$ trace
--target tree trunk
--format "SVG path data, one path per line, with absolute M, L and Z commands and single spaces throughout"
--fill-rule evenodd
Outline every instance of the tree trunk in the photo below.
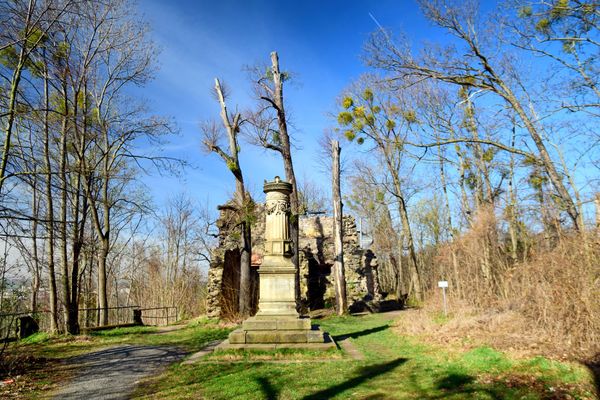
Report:
M 102 327 L 108 325 L 109 320 L 108 315 L 107 281 L 107 260 L 109 249 L 109 239 L 103 237 L 101 240 L 101 247 L 98 260 L 98 308 L 100 309 L 99 323 Z
M 421 301 L 423 300 L 421 279 L 418 262 L 408 215 L 405 201 L 401 196 L 398 200 L 400 213 L 402 224 L 403 236 L 406 238 L 409 251 L 409 256 L 410 262 L 409 262 L 411 286 L 411 291 L 413 291 L 417 301 Z
M 504 83 L 500 78 L 496 76 L 502 89 L 504 93 L 502 95 L 517 113 L 524 124 L 535 144 L 539 153 L 539 158 L 553 186 L 565 204 L 566 211 L 572 221 L 575 230 L 585 229 L 580 224 L 579 210 L 563 182 L 561 176 L 557 170 L 548 152 L 541 136 L 534 124 L 522 107 L 520 103 L 510 89 Z
M 463 104 L 466 127 L 471 134 L 475 142 L 471 144 L 473 151 L 474 158 L 477 171 L 476 178 L 476 197 L 478 209 L 485 203 L 493 204 L 494 201 L 487 163 L 484 158 L 484 153 L 481 144 L 479 142 L 479 135 L 477 126 L 477 122 L 475 118 L 475 109 L 467 92 Z
M 595 206 L 595 226 L 598 233 L 600 234 L 600 192 L 595 194 L 594 204 Z
M 441 146 L 438 146 L 438 157 L 440 173 L 440 179 L 444 196 L 444 202 L 446 214 L 446 218 L 450 235 L 451 242 L 450 245 L 453 270 L 453 281 L 456 292 L 460 298 L 461 294 L 461 287 L 458 269 L 458 262 L 456 253 L 455 232 L 453 225 L 449 196 L 447 186 L 444 164 L 444 159 Z
M 40 265 L 38 251 L 38 240 L 37 233 L 38 229 L 39 207 L 37 195 L 38 189 L 38 183 L 37 170 L 36 173 L 33 177 L 32 198 L 32 214 L 33 218 L 32 225 L 32 243 L 33 261 L 31 290 L 30 305 L 31 311 L 35 313 L 37 310 L 37 299 L 40 286 Z
M 285 171 L 286 179 L 292 186 L 292 192 L 290 195 L 290 202 L 292 214 L 290 220 L 290 234 L 293 245 L 293 250 L 292 261 L 295 266 L 295 272 L 296 276 L 295 283 L 295 291 L 296 303 L 299 308 L 301 301 L 300 278 L 299 261 L 299 199 L 297 185 L 292 160 L 290 140 L 287 125 L 285 109 L 283 97 L 283 79 L 280 71 L 278 55 L 277 52 L 272 52 L 271 56 L 273 79 L 275 91 L 273 100 L 276 106 L 279 132 L 279 136 L 281 141 L 281 152 Z
M 251 260 L 252 250 L 251 227 L 250 219 L 248 213 L 250 212 L 249 205 L 251 200 L 247 194 L 245 188 L 243 176 L 239 161 L 239 149 L 237 137 L 240 130 L 240 123 L 241 115 L 237 113 L 230 119 L 225 99 L 219 80 L 215 78 L 215 88 L 221 107 L 221 118 L 224 126 L 227 132 L 229 144 L 229 156 L 225 153 L 214 143 L 211 150 L 217 152 L 224 160 L 235 177 L 236 183 L 236 193 L 235 193 L 238 211 L 238 215 L 241 232 L 240 277 L 238 303 L 238 311 L 242 317 L 249 316 L 252 310 L 251 275 Z
M 400 255 L 397 259 L 394 254 L 390 254 L 390 262 L 392 267 L 394 271 L 395 285 L 395 294 L 397 299 L 401 299 L 406 295 L 407 291 L 405 287 L 405 281 L 402 261 L 402 257 Z M 401 238 L 399 241 L 400 246 L 404 245 Z
M 251 228 L 249 222 L 244 222 L 241 224 L 242 236 L 242 242 L 240 258 L 240 283 L 239 306 L 239 312 L 243 317 L 250 315 L 252 302 L 251 294 Z
M 342 206 L 340 180 L 340 149 L 338 141 L 332 140 L 332 181 L 333 221 L 334 255 L 334 278 L 336 301 L 336 308 L 338 315 L 347 314 L 347 304 L 346 285 L 343 254 L 343 223 Z
M 72 334 L 78 334 L 80 329 L 78 320 L 79 318 L 79 274 L 81 258 L 81 252 L 83 245 L 83 233 L 85 225 L 85 215 L 87 206 L 85 198 L 83 201 L 81 223 L 79 220 L 79 209 L 81 202 L 81 172 L 79 172 L 76 179 L 75 192 L 75 202 L 73 212 L 73 225 L 71 253 L 72 258 L 71 279 L 71 296 L 68 309 L 69 316 L 68 321 L 68 332 Z
M 410 280 L 409 295 L 414 294 L 416 300 L 419 301 L 423 300 L 421 279 L 418 261 L 406 205 L 398 172 L 389 161 L 389 157 L 386 157 L 392 178 L 398 204 L 398 210 L 400 215 L 402 226 L 403 236 L 406 241 L 409 252 L 409 268 Z M 401 247 L 400 257 L 402 257 L 402 249 Z M 404 239 L 400 242 L 404 243 Z
M 62 283 L 62 290 L 64 308 L 65 324 L 65 330 L 69 332 L 69 328 L 72 324 L 70 320 L 71 313 L 70 311 L 71 307 L 70 300 L 71 300 L 70 291 L 68 257 L 67 244 L 67 221 L 68 199 L 67 162 L 67 145 L 69 106 L 67 96 L 66 84 L 63 83 L 63 100 L 64 114 L 62 118 L 60 145 L 59 168 L 61 186 L 60 189 L 61 193 L 60 212 L 60 239 Z
M 97 253 L 98 265 L 98 274 L 97 279 L 98 283 L 97 302 L 97 307 L 99 310 L 97 324 L 103 326 L 108 324 L 108 308 L 107 285 L 107 259 L 110 249 L 110 215 L 111 207 L 109 203 L 108 181 L 109 177 L 109 161 L 105 155 L 103 173 L 104 175 L 102 185 L 102 199 L 97 200 L 91 190 L 92 183 L 92 179 L 84 179 L 85 191 L 90 205 L 90 209 L 97 239 L 101 241 L 101 250 Z M 99 210 L 99 201 L 103 208 L 103 220 L 100 221 Z M 107 137 L 105 141 L 106 148 L 108 148 Z
M 83 160 L 78 159 L 78 166 L 73 193 L 74 198 L 73 213 L 73 224 L 71 254 L 72 256 L 71 281 L 71 297 L 68 309 L 69 316 L 68 321 L 68 332 L 74 334 L 78 334 L 80 330 L 79 321 L 79 292 L 81 253 L 83 247 L 84 235 L 88 205 L 87 197 L 82 195 L 82 179 L 85 179 L 83 165 Z M 79 149 L 78 154 L 83 158 L 85 150 L 85 142 L 87 134 L 87 92 L 84 88 L 83 95 L 83 103 L 81 132 L 75 124 L 75 130 L 79 137 L 79 141 L 78 145 Z M 73 113 L 76 121 L 79 108 L 79 102 L 75 102 L 73 106 Z M 78 99 L 80 92 L 76 91 L 74 97 Z
M 458 161 L 459 183 L 460 190 L 461 194 L 461 210 L 466 223 L 470 226 L 472 225 L 472 211 L 469 202 L 466 189 L 466 166 L 464 156 L 460 146 L 457 142 L 455 145 L 455 150 L 457 157 Z M 452 134 L 452 139 L 454 136 Z
M 508 197 L 509 195 L 508 214 L 509 224 L 508 224 L 510 239 L 511 240 L 510 253 L 513 264 L 518 261 L 518 221 L 516 211 L 516 196 L 514 192 L 512 181 L 513 177 L 512 166 L 511 168 L 511 175 L 508 186 Z
M 85 327 L 90 327 L 91 317 L 98 314 L 90 314 L 90 309 L 98 305 L 94 303 L 93 290 L 93 265 L 94 259 L 92 249 L 86 255 L 88 267 L 88 273 L 86 287 L 87 285 L 86 308 L 84 316 L 85 320 Z
M 518 226 L 517 205 L 517 197 L 516 190 L 514 187 L 514 168 L 515 170 L 514 154 L 511 154 L 509 166 L 508 189 L 508 220 L 509 233 L 511 241 L 511 247 L 510 251 L 513 264 L 515 264 L 518 260 L 518 236 L 519 230 Z M 515 135 L 516 129 L 514 126 L 511 146 L 514 147 L 515 143 Z
M 111 211 L 111 207 L 109 195 L 109 182 L 111 173 L 109 155 L 109 150 L 110 146 L 108 137 L 109 133 L 105 126 L 104 133 L 104 145 L 107 153 L 104 157 L 102 192 L 103 219 L 102 228 L 98 231 L 102 245 L 98 269 L 98 290 L 100 314 L 100 324 L 103 326 L 108 325 L 109 319 L 107 284 L 107 260 L 110 249 L 110 243 L 111 221 L 110 217 Z
M 57 291 L 54 258 L 54 220 L 52 188 L 52 167 L 50 159 L 50 144 L 49 121 L 49 96 L 48 73 L 45 69 L 44 74 L 44 154 L 46 173 L 46 227 L 48 237 L 47 242 L 49 286 L 50 332 L 54 333 L 58 330 L 57 307 Z

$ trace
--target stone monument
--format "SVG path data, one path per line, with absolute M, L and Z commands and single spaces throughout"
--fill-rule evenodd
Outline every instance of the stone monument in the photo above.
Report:
M 328 335 L 312 324 L 309 318 L 300 317 L 297 311 L 295 296 L 295 267 L 291 259 L 293 249 L 289 226 L 290 207 L 289 196 L 292 190 L 292 185 L 276 176 L 273 182 L 265 182 L 263 190 L 266 194 L 265 255 L 259 270 L 259 296 L 258 311 L 256 315 L 245 320 L 241 328 L 230 333 L 229 339 L 221 344 L 218 348 L 280 348 L 287 347 L 328 348 L 336 346 Z

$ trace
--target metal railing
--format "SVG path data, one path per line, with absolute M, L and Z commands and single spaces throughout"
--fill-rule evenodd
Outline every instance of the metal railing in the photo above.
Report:
M 178 308 L 173 306 L 171 307 L 163 307 L 141 308 L 141 318 L 144 325 L 159 326 L 169 325 L 169 323 L 177 322 L 178 316 Z
M 163 326 L 178 321 L 178 308 L 174 306 L 156 307 L 141 308 L 140 306 L 121 306 L 119 307 L 108 307 L 108 325 L 113 326 L 132 325 L 140 322 L 139 316 L 143 325 L 156 326 Z M 0 341 L 13 340 L 18 337 L 18 321 L 20 317 L 28 316 L 32 316 L 38 324 L 40 331 L 50 331 L 50 311 L 45 310 L 35 312 L 27 311 L 12 313 L 6 313 L 0 314 Z M 78 314 L 79 325 L 82 330 L 101 327 L 100 320 L 100 314 L 101 308 L 81 308 Z M 64 313 L 57 314 L 59 326 L 64 326 Z M 138 318 L 134 317 L 136 312 L 138 313 Z
M 117 307 L 108 307 L 106 308 L 108 315 L 108 321 L 107 325 L 123 325 L 135 323 L 134 318 L 133 310 L 141 308 L 138 306 L 121 306 Z M 84 308 L 79 310 L 79 324 L 81 328 L 93 328 L 101 326 L 100 316 L 102 308 Z

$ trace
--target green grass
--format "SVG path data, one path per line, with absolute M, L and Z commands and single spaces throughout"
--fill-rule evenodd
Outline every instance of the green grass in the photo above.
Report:
M 53 359 L 62 359 L 96 350 L 104 347 L 124 344 L 145 345 L 162 345 L 177 346 L 190 352 L 198 351 L 207 343 L 214 340 L 226 338 L 231 329 L 221 327 L 213 321 L 207 320 L 193 321 L 182 329 L 157 334 L 157 328 L 153 327 L 138 326 L 99 331 L 93 332 L 89 335 L 72 336 L 68 335 L 49 336 L 48 334 L 38 333 L 16 344 L 18 351 L 26 352 L 35 356 Z
M 343 358 L 343 352 L 336 348 L 332 348 L 324 351 L 320 350 L 294 349 L 256 350 L 250 351 L 245 351 L 240 349 L 220 350 L 212 353 L 203 358 L 203 361 L 260 361 L 283 360 L 322 361 L 339 360 Z
M 129 335 L 149 333 L 156 333 L 158 330 L 158 328 L 151 326 L 136 326 L 132 327 L 116 328 L 106 330 L 92 331 L 91 334 L 93 336 L 103 337 L 116 336 Z
M 244 356 L 253 363 L 202 363 L 190 365 L 176 364 L 160 377 L 151 378 L 139 388 L 135 398 L 168 399 L 204 398 L 213 399 L 462 399 L 528 399 L 561 398 L 556 394 L 569 393 L 575 398 L 593 398 L 590 386 L 583 386 L 591 377 L 584 367 L 574 364 L 560 363 L 539 357 L 528 360 L 515 360 L 489 347 L 482 347 L 466 352 L 423 344 L 412 338 L 395 334 L 391 328 L 393 321 L 388 320 L 384 314 L 359 317 L 334 317 L 319 321 L 323 329 L 333 335 L 336 341 L 348 337 L 365 356 L 364 360 L 343 360 L 327 362 L 308 361 L 296 363 L 277 363 L 256 361 L 256 356 Z
M 44 332 L 38 332 L 36 333 L 31 335 L 25 338 L 20 341 L 21 344 L 35 344 L 42 343 L 46 342 L 51 339 L 51 337 L 48 333 Z

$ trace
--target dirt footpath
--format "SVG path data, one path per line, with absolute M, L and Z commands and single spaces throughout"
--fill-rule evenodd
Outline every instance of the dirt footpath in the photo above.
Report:
M 73 379 L 66 383 L 63 388 L 52 394 L 54 399 L 84 399 L 88 400 L 113 399 L 129 399 L 138 381 L 142 378 L 160 373 L 169 365 L 182 359 L 187 354 L 179 348 L 163 346 L 145 346 L 126 345 L 110 348 L 68 359 L 67 364 L 75 371 Z

